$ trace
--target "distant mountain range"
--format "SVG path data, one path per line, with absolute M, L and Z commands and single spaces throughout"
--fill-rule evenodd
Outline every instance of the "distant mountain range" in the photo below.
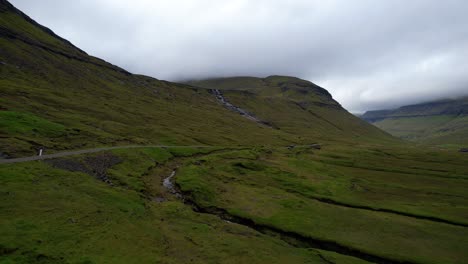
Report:
M 391 110 L 368 111 L 360 117 L 391 134 L 398 137 L 409 140 L 432 144 L 468 144 L 468 97 L 456 99 L 447 99 L 406 106 Z

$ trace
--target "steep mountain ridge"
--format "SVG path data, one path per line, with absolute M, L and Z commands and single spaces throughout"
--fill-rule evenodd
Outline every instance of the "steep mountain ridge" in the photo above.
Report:
M 48 28 L 41 25 L 5 0 L 0 0 L 0 11 L 2 14 L 2 19 L 0 27 L 0 33 L 2 37 L 18 40 L 45 50 L 73 59 L 93 64 L 99 66 L 107 68 L 127 74 L 131 74 L 130 73 L 118 67 L 98 58 L 90 56 L 85 52 L 72 44 L 72 43 L 56 34 Z

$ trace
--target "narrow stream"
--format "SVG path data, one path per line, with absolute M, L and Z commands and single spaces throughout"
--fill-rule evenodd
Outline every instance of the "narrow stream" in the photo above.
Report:
M 167 190 L 168 188 L 169 192 L 176 196 L 178 198 L 183 200 L 183 197 L 180 192 L 177 191 L 173 182 L 172 181 L 173 178 L 176 174 L 176 169 L 173 169 L 170 175 L 163 180 L 163 185 Z
M 251 114 L 247 111 L 230 103 L 223 95 L 221 91 L 217 89 L 212 90 L 215 96 L 218 100 L 220 102 L 227 108 L 233 111 L 238 113 L 244 117 L 250 120 L 265 126 L 270 127 L 272 126 L 266 122 L 259 119 Z
M 174 169 L 169 176 L 165 178 L 163 182 L 163 186 L 168 189 L 171 193 L 175 193 L 176 192 L 174 186 L 174 185 L 171 181 L 171 179 L 175 176 L 176 172 L 176 170 Z
M 391 259 L 368 253 L 338 243 L 333 241 L 324 240 L 306 236 L 293 232 L 280 230 L 278 228 L 262 224 L 255 223 L 252 219 L 236 216 L 231 214 L 222 208 L 212 207 L 206 208 L 198 206 L 195 202 L 188 197 L 185 196 L 178 190 L 176 184 L 172 181 L 176 175 L 176 169 L 174 169 L 169 176 L 163 180 L 163 186 L 184 203 L 192 207 L 195 212 L 209 214 L 217 216 L 222 220 L 229 223 L 235 223 L 255 230 L 263 234 L 281 239 L 285 242 L 294 247 L 303 248 L 310 248 L 326 250 L 372 262 L 382 264 L 413 264 L 409 261 Z

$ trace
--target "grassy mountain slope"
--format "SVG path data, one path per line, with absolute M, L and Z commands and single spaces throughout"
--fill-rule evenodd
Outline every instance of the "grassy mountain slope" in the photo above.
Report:
M 155 143 L 176 144 L 271 144 L 275 143 L 286 144 L 292 137 L 280 131 L 266 129 L 223 108 L 207 90 L 131 74 L 106 62 L 87 55 L 64 40 L 57 38 L 48 31 L 26 19 L 24 15 L 3 1 L 0 19 L 0 84 L 2 88 L 0 100 L 0 113 L 1 151 L 11 156 L 16 156 L 35 153 L 34 147 L 45 146 L 51 151 L 72 148 L 82 148 L 98 145 L 121 144 L 151 144 Z M 245 137 L 246 133 L 252 137 Z
M 37 146 L 47 146 L 46 153 L 67 149 L 89 148 L 94 146 L 140 144 L 213 145 L 205 148 L 188 147 L 176 148 L 125 148 L 51 159 L 0 165 L 0 263 L 364 263 L 463 263 L 467 259 L 468 167 L 465 153 L 430 150 L 401 142 L 346 112 L 325 90 L 306 81 L 291 77 L 273 76 L 266 78 L 235 78 L 198 82 L 193 85 L 171 83 L 133 74 L 85 53 L 33 21 L 4 0 L 0 2 L 0 157 L 33 155 Z M 212 89 L 220 89 L 228 101 L 262 119 L 266 124 L 254 122 L 223 105 Z M 308 146 L 284 147 L 290 144 L 303 144 L 321 142 L 321 150 Z
M 216 98 L 206 89 L 154 79 L 149 77 L 131 74 L 124 70 L 87 54 L 38 24 L 6 2 L 2 1 L 0 24 L 0 83 L 2 90 L 0 101 L 0 139 L 4 155 L 15 156 L 35 153 L 34 148 L 45 146 L 51 151 L 114 144 L 218 144 L 298 144 L 319 141 L 317 136 L 328 135 L 330 140 L 344 138 L 348 129 L 364 137 L 376 139 L 382 137 L 380 133 L 346 115 L 323 89 L 318 94 L 310 93 L 305 102 L 280 102 L 283 111 L 293 111 L 277 121 L 279 129 L 269 129 L 246 119 L 220 105 Z M 251 97 L 240 94 L 239 100 L 245 100 L 256 105 L 264 105 L 266 97 Z M 263 114 L 267 117 L 275 116 L 278 112 L 265 113 L 275 109 L 266 108 Z M 324 102 L 335 109 L 327 111 L 325 105 L 307 105 Z M 292 91 L 286 93 L 299 100 L 297 93 Z M 297 120 L 286 117 L 298 114 Z M 295 78 L 296 84 L 306 82 Z M 347 122 L 353 125 L 339 127 Z
M 237 77 L 191 81 L 187 83 L 196 86 L 221 90 L 229 102 L 246 110 L 283 131 L 303 137 L 319 138 L 323 140 L 334 140 L 351 141 L 358 140 L 371 142 L 380 141 L 392 141 L 393 139 L 380 130 L 367 124 L 349 113 L 336 102 L 326 90 L 308 81 L 286 76 L 270 76 L 266 78 Z
M 444 100 L 407 106 L 392 110 L 370 111 L 366 113 L 361 117 L 393 135 L 401 138 L 419 142 L 441 145 L 443 144 L 464 145 L 468 145 L 468 97 L 452 100 Z

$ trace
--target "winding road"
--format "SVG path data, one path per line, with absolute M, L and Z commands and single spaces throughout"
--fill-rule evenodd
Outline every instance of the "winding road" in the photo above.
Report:
M 201 148 L 216 147 L 214 146 L 201 146 L 203 145 L 195 146 L 183 146 L 155 145 L 130 145 L 126 146 L 103 147 L 88 149 L 77 150 L 60 152 L 56 153 L 39 156 L 34 156 L 17 158 L 7 159 L 0 159 L 0 164 L 4 164 L 24 162 L 39 160 L 51 159 L 56 158 L 76 155 L 89 153 L 93 153 L 103 151 L 118 149 L 144 148 Z

